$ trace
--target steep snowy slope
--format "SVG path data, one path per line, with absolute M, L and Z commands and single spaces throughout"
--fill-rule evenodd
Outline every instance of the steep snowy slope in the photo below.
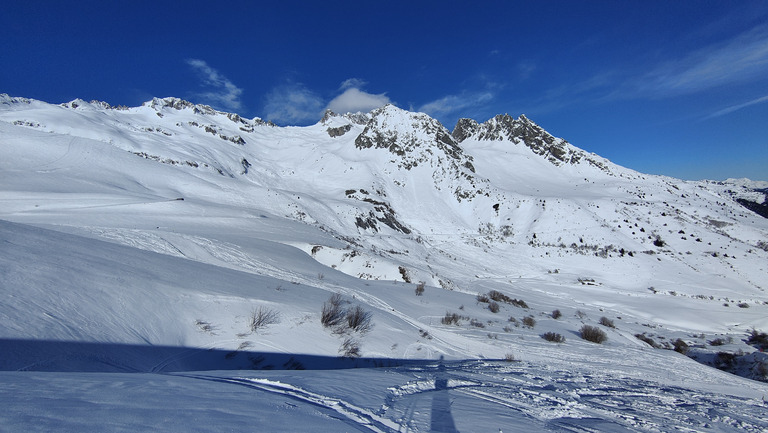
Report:
M 573 417 L 602 419 L 615 429 L 665 430 L 676 423 L 650 408 L 652 397 L 616 397 L 649 406 L 634 422 L 616 410 L 575 404 L 595 391 L 594 380 L 647 388 L 650 395 L 664 395 L 668 383 L 681 387 L 675 398 L 693 390 L 706 393 L 705 401 L 685 401 L 711 410 L 724 401 L 735 402 L 726 412 L 687 413 L 692 430 L 708 423 L 728 432 L 723 416 L 739 420 L 745 430 L 760 424 L 754 399 L 768 394 L 766 385 L 712 370 L 710 364 L 756 379 L 765 379 L 768 364 L 751 332 L 768 330 L 768 220 L 742 206 L 736 199 L 761 200 L 760 184 L 692 182 L 634 172 L 556 138 L 528 119 L 500 115 L 481 124 L 464 118 L 451 132 L 426 115 L 389 106 L 364 114 L 328 114 L 310 127 L 280 127 L 173 98 L 155 99 L 133 109 L 77 100 L 59 105 L 0 95 L 0 256 L 3 294 L 3 370 L 171 372 L 252 368 L 324 368 L 412 362 L 389 381 L 377 375 L 365 410 L 360 409 L 364 391 L 319 389 L 307 376 L 270 376 L 333 398 L 352 393 L 344 417 L 374 419 L 371 431 L 426 430 L 433 419 L 384 403 L 429 390 L 461 392 L 464 418 L 475 408 L 493 419 L 484 429 L 512 431 L 498 408 L 522 410 L 524 428 L 573 428 Z M 358 306 L 371 314 L 372 329 L 363 332 L 322 326 L 322 310 L 336 292 L 347 310 Z M 509 356 L 521 360 L 532 375 L 519 383 L 529 392 L 541 376 L 541 408 L 501 384 L 519 368 L 501 363 L 463 365 L 466 359 L 502 359 Z M 600 345 L 580 339 L 582 325 L 599 326 L 609 339 Z M 226 374 L 210 378 L 209 385 L 257 387 Z M 272 322 L 252 330 L 251 320 L 258 311 L 276 314 Z M 452 379 L 440 380 L 441 356 L 456 369 Z M 260 392 L 288 393 L 271 382 L 260 382 Z M 434 413 L 447 413 L 441 398 L 428 401 Z M 678 339 L 689 347 L 688 358 L 673 351 Z M 29 379 L 6 373 L 1 380 L 21 384 Z M 566 338 L 561 344 L 543 339 L 548 332 Z M 169 379 L 169 389 L 186 389 L 187 383 Z M 315 397 L 303 393 L 300 404 L 316 404 Z M 569 385 L 565 372 L 588 386 Z M 557 423 L 543 407 L 558 408 Z M 77 375 L 84 389 L 96 385 Z M 21 422 L 18 410 L 5 421 Z

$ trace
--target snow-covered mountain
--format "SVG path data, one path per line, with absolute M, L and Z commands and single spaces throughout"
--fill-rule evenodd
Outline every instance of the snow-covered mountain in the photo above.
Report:
M 482 123 L 462 118 L 451 132 L 431 117 L 388 105 L 369 113 L 327 114 L 309 127 L 283 127 L 174 98 L 156 98 L 138 107 L 115 107 L 103 102 L 78 100 L 58 105 L 0 94 L 0 270 L 3 276 L 2 380 L 18 390 L 39 379 L 15 370 L 66 372 L 118 371 L 169 372 L 394 365 L 391 379 L 372 370 L 339 389 L 327 384 L 352 373 L 328 372 L 321 381 L 283 372 L 214 375 L 203 386 L 229 389 L 234 385 L 319 407 L 361 430 L 512 431 L 508 411 L 515 410 L 514 425 L 550 429 L 666 430 L 676 424 L 696 431 L 706 424 L 723 430 L 761 428 L 759 397 L 767 394 L 768 359 L 758 351 L 768 326 L 768 220 L 757 212 L 765 209 L 768 184 L 743 180 L 692 182 L 634 172 L 555 137 L 524 116 L 499 115 Z M 616 389 L 615 399 L 648 407 L 633 419 L 586 397 L 597 393 L 596 376 Z M 335 305 L 343 312 L 364 312 L 372 327 L 322 326 L 323 312 Z M 672 409 L 655 398 L 667 393 L 708 410 L 683 412 L 671 422 L 661 414 Z M 103 379 L 62 374 L 52 376 L 55 386 L 88 390 Z M 603 330 L 608 340 L 600 345 L 580 339 L 584 324 Z M 30 427 L 20 406 L 0 418 L 7 425 Z M 434 391 L 425 414 L 413 410 L 428 389 Z M 116 404 L 112 410 L 143 416 L 145 408 Z M 515 389 L 503 386 L 504 381 L 530 373 Z M 436 414 L 450 415 L 453 424 L 435 424 Z M 187 389 L 175 375 L 167 389 Z M 462 401 L 452 413 L 447 394 Z M 712 365 L 757 380 L 749 380 L 711 368 Z M 649 390 L 644 397 L 631 396 L 630 388 Z M 343 397 L 344 412 L 327 401 Z M 711 409 L 722 403 L 733 409 L 715 413 Z M 470 407 L 488 418 L 479 424 Z M 309 427 L 316 418 L 301 408 Z M 271 400 L 253 416 L 270 412 Z M 687 391 L 707 394 L 694 402 Z

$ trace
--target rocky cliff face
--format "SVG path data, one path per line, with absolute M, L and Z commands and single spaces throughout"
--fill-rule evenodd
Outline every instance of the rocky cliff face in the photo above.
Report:
M 538 155 L 543 156 L 555 165 L 566 163 L 576 163 L 584 156 L 582 151 L 579 151 L 571 146 L 564 140 L 553 136 L 523 115 L 516 119 L 507 114 L 496 116 L 481 124 L 471 119 L 460 119 L 451 135 L 460 143 L 469 138 L 486 141 L 493 140 L 508 140 L 513 143 L 526 146 Z

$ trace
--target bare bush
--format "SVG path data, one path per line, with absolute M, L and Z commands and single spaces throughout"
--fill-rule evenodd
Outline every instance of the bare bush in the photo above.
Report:
M 751 345 L 756 346 L 764 350 L 768 349 L 768 334 L 764 332 L 757 331 L 756 329 L 753 329 L 750 334 L 746 342 Z
M 529 328 L 534 328 L 536 324 L 536 321 L 533 316 L 527 316 L 522 319 L 522 321 L 523 325 Z
M 490 298 L 485 294 L 479 294 L 476 296 L 477 302 L 482 303 L 488 303 L 490 302 Z
M 258 329 L 268 325 L 279 323 L 279 314 L 277 311 L 261 306 L 256 310 L 252 311 L 249 321 L 249 325 L 250 329 L 254 332 Z
M 508 353 L 506 355 L 505 353 L 504 361 L 507 362 L 514 362 L 515 360 L 514 354 Z
M 459 325 L 461 316 L 458 315 L 460 314 L 454 313 L 446 312 L 445 316 L 441 319 L 441 323 L 445 325 Z
M 340 356 L 347 358 L 357 358 L 361 356 L 359 343 L 351 337 L 347 337 L 342 343 L 339 349 Z
M 599 323 L 600 324 L 607 327 L 611 328 L 615 328 L 614 322 L 610 319 L 608 319 L 608 318 L 604 316 L 600 318 Z
M 599 344 L 604 343 L 607 339 L 607 334 L 599 328 L 592 326 L 588 325 L 584 325 L 580 330 L 581 338 L 585 340 Z
M 729 343 L 728 341 L 722 338 L 717 338 L 710 341 L 709 340 L 709 345 L 714 346 L 721 346 Z
M 343 302 L 341 295 L 337 293 L 331 296 L 323 305 L 321 312 L 321 322 L 324 327 L 336 327 L 342 323 L 345 317 L 346 312 L 342 306 Z
M 470 325 L 479 328 L 485 328 L 485 324 L 475 319 L 471 319 L 470 321 Z
M 348 328 L 361 333 L 365 333 L 371 330 L 373 326 L 371 321 L 372 317 L 372 313 L 364 310 L 361 306 L 358 305 L 348 310 L 346 314 L 346 319 Z
M 490 303 L 489 301 L 488 308 L 489 310 L 494 313 L 498 313 L 500 309 L 500 308 L 499 304 L 495 301 L 491 301 Z
M 496 290 L 492 290 L 488 292 L 488 297 L 493 300 L 499 302 L 503 302 L 508 303 L 513 299 L 508 296 Z
M 525 301 L 520 300 L 512 298 L 496 290 L 490 290 L 487 295 L 478 295 L 478 302 L 488 302 L 488 299 L 498 302 L 501 302 L 514 305 L 521 308 L 529 308 Z
M 416 286 L 415 291 L 416 296 L 422 296 L 425 290 L 425 282 L 418 282 L 420 283 Z
M 552 332 L 546 332 L 546 333 L 542 335 L 542 338 L 546 340 L 551 342 L 562 343 L 565 341 L 565 337 L 562 335 L 558 333 Z
M 521 308 L 528 309 L 529 307 L 525 301 L 517 299 L 512 299 L 509 303 L 513 305 Z
M 551 317 L 554 319 L 559 319 L 562 315 L 562 314 L 559 309 L 553 310 Z

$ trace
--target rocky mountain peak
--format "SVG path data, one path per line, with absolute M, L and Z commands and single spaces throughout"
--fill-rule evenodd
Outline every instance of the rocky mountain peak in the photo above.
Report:
M 495 117 L 481 124 L 469 119 L 459 119 L 452 135 L 459 143 L 470 138 L 481 141 L 502 140 L 507 140 L 516 144 L 523 144 L 529 148 L 535 153 L 548 159 L 551 163 L 558 165 L 565 163 L 576 163 L 583 157 L 583 153 L 572 147 L 563 139 L 554 137 L 538 125 L 522 115 L 517 119 L 507 114 L 494 116 Z

